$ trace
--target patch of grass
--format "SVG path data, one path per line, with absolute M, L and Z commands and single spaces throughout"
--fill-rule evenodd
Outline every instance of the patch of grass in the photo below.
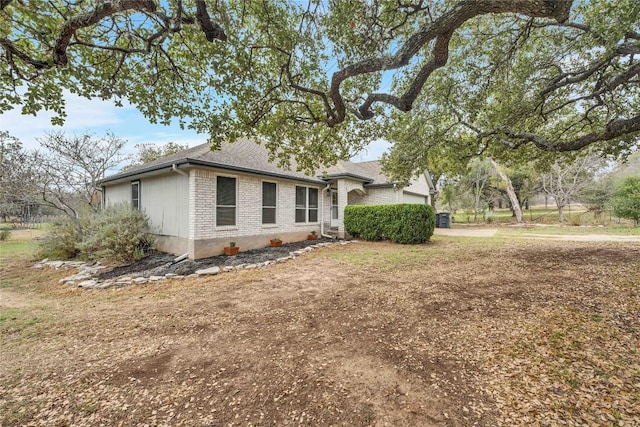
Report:
M 0 241 L 0 262 L 4 263 L 15 257 L 19 257 L 30 256 L 35 257 L 39 245 L 37 241 L 8 241 Z
M 25 332 L 30 328 L 44 321 L 43 317 L 33 316 L 28 310 L 11 308 L 13 309 L 0 309 L 0 334 L 11 333 L 21 333 Z M 31 335 L 34 331 L 30 331 L 27 335 Z
M 598 314 L 599 313 L 595 313 L 591 315 L 591 320 L 593 320 L 595 322 L 601 322 L 603 319 L 602 315 Z

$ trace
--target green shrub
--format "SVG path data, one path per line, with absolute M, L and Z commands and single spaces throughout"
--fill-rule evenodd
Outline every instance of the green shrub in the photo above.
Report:
M 352 205 L 345 207 L 344 216 L 345 229 L 350 235 L 371 241 L 384 240 L 390 240 L 397 243 L 408 244 L 424 243 L 429 240 L 433 233 L 435 226 L 435 212 L 431 206 L 418 204 L 398 204 L 394 205 Z
M 3 241 L 8 240 L 11 234 L 11 231 L 6 229 L 2 229 L 1 231 L 0 229 L 0 241 Z
M 53 224 L 45 238 L 42 241 L 40 245 L 39 256 L 43 258 L 60 259 L 70 259 L 76 257 L 80 252 L 79 248 L 80 240 L 76 225 L 69 220 Z M 82 225 L 86 228 L 86 223 Z
M 616 189 L 611 201 L 615 215 L 619 217 L 633 220 L 636 226 L 640 224 L 640 176 L 632 176 L 625 179 Z
M 126 262 L 141 259 L 147 251 L 151 250 L 153 243 L 153 239 L 149 232 L 149 223 L 148 218 L 144 212 L 133 209 L 125 205 L 119 205 L 104 209 L 95 216 L 88 226 L 82 243 L 77 247 L 90 258 L 101 258 L 116 261 L 122 261 Z

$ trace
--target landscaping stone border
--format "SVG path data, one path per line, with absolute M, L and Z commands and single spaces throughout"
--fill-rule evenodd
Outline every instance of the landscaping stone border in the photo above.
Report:
M 104 280 L 100 280 L 95 277 L 101 270 L 107 268 L 98 262 L 66 261 L 45 259 L 35 264 L 32 268 L 39 268 L 72 269 L 77 268 L 78 272 L 70 276 L 60 279 L 59 283 L 89 289 L 101 289 L 127 286 L 137 284 L 155 283 L 167 280 L 181 280 L 187 278 L 194 278 L 221 274 L 239 270 L 245 270 L 264 268 L 280 263 L 286 262 L 311 251 L 329 246 L 342 245 L 358 242 L 354 240 L 342 240 L 337 242 L 323 242 L 290 252 L 288 256 L 253 264 L 241 264 L 233 266 L 215 266 L 198 270 L 188 275 L 181 275 L 173 273 L 168 273 L 164 275 L 154 275 L 146 276 L 139 274 L 133 274 Z

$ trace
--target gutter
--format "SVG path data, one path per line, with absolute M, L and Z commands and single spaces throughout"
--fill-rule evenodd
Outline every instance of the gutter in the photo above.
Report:
M 325 180 L 293 176 L 283 173 L 264 171 L 248 168 L 222 164 L 207 161 L 203 161 L 196 159 L 184 158 L 171 163 L 163 163 L 131 171 L 127 171 L 116 174 L 98 181 L 98 184 L 104 185 L 104 184 L 121 180 L 144 174 L 163 171 L 173 171 L 179 173 L 184 172 L 176 170 L 178 166 L 201 166 L 209 168 L 220 169 L 257 175 L 266 176 L 293 181 L 315 184 L 324 184 Z
M 172 171 L 173 171 L 184 176 L 189 176 L 189 174 L 182 170 L 178 169 L 177 165 L 176 164 L 172 164 L 172 168 L 171 166 Z

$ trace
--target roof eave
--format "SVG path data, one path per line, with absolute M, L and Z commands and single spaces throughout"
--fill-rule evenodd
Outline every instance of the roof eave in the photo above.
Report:
M 392 188 L 397 186 L 399 184 L 396 182 L 392 182 L 390 183 L 374 183 L 364 184 L 363 186 L 366 188 Z
M 344 178 L 349 178 L 362 181 L 362 182 L 367 183 L 371 183 L 374 181 L 370 178 L 366 177 L 349 173 L 341 173 L 339 174 L 335 174 L 323 175 L 319 177 L 325 181 L 328 180 Z
M 129 171 L 124 171 L 114 175 L 98 180 L 97 183 L 98 185 L 102 185 L 127 179 L 135 176 L 148 174 L 161 171 L 164 169 L 171 169 L 173 165 L 179 166 L 188 163 L 189 159 L 185 158 L 170 162 L 166 162 L 151 166 L 133 170 Z
M 310 183 L 317 184 L 324 184 L 324 181 L 319 179 L 317 180 L 310 178 L 296 177 L 296 176 L 272 172 L 262 171 L 254 169 L 222 164 L 218 163 L 194 159 L 188 159 L 188 165 L 203 166 L 226 170 L 248 173 L 258 175 L 262 175 L 277 178 Z
M 133 170 L 129 172 L 126 171 L 98 181 L 99 185 L 121 181 L 129 178 L 161 171 L 165 170 L 171 171 L 173 165 L 180 166 L 201 166 L 213 168 L 246 173 L 296 181 L 301 182 L 317 184 L 324 184 L 323 180 L 318 179 L 298 177 L 291 175 L 262 171 L 254 169 L 222 164 L 203 160 L 188 158 L 184 158 L 171 162 L 167 162 L 141 169 Z

